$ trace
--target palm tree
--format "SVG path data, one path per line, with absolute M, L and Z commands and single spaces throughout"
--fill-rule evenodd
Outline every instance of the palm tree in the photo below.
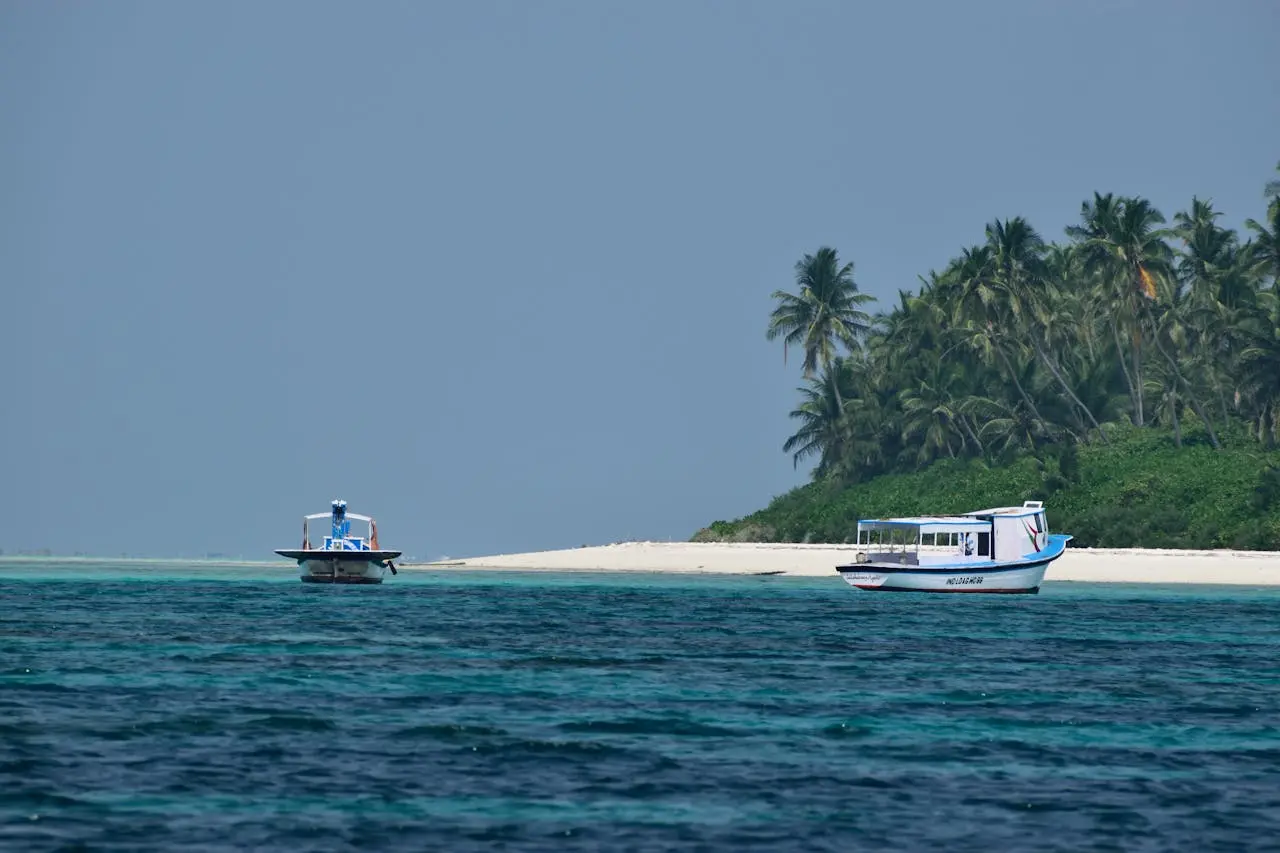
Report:
M 990 244 L 967 249 L 954 261 L 942 277 L 943 285 L 939 290 L 939 297 L 951 304 L 951 330 L 956 341 L 990 363 L 997 364 L 1017 391 L 1023 404 L 1033 417 L 1048 431 L 1048 425 L 1012 363 L 1023 343 L 1014 327 L 1007 290 L 995 273 L 996 260 Z
M 1034 415 L 1020 402 L 1010 404 L 1000 400 L 984 397 L 975 397 L 966 402 L 970 410 L 981 413 L 983 424 L 980 434 L 988 440 L 988 446 L 1001 455 L 1008 457 L 1020 451 L 1034 452 L 1041 446 L 1052 443 L 1052 436 L 1046 433 L 1045 423 L 1038 417 Z
M 1240 273 L 1238 242 L 1234 232 L 1219 226 L 1215 221 L 1222 215 L 1213 209 L 1212 203 L 1193 197 L 1190 210 L 1175 215 L 1175 233 L 1183 241 L 1176 267 L 1180 286 L 1172 294 L 1169 305 L 1178 322 L 1170 323 L 1173 318 L 1166 318 L 1166 326 L 1182 331 L 1186 347 L 1195 351 L 1199 362 L 1188 367 L 1204 374 L 1218 400 L 1223 423 L 1229 419 L 1226 388 L 1229 364 L 1234 356 L 1233 341 L 1241 309 L 1253 304 L 1253 288 Z
M 1148 303 L 1156 298 L 1158 277 L 1169 269 L 1170 250 L 1164 242 L 1166 232 L 1156 227 L 1166 220 L 1147 200 L 1139 198 L 1121 198 L 1095 193 L 1092 203 L 1084 202 L 1081 207 L 1082 225 L 1067 227 L 1067 234 L 1077 241 L 1085 271 L 1098 276 L 1098 294 L 1113 313 L 1113 329 L 1119 358 L 1131 391 L 1134 407 L 1134 424 L 1142 426 L 1145 419 L 1143 405 L 1142 351 L 1143 337 L 1141 326 L 1143 311 Z M 1122 333 L 1129 338 L 1129 364 L 1125 364 L 1125 348 L 1121 343 Z
M 1280 178 L 1268 181 L 1264 188 L 1264 198 L 1274 201 L 1280 199 Z M 1278 162 L 1275 171 L 1280 172 L 1280 162 Z
M 845 482 L 854 482 L 888 470 L 897 455 L 901 441 L 900 413 L 894 389 L 898 377 L 886 370 L 886 347 L 883 337 L 873 332 L 865 349 L 842 362 L 845 371 L 842 377 L 843 386 L 849 390 L 849 398 L 841 410 L 841 452 L 827 472 L 831 478 Z
M 1173 281 L 1172 252 L 1163 239 L 1172 232 L 1156 228 L 1166 220 L 1145 198 L 1123 198 L 1116 204 L 1109 203 L 1110 215 L 1095 222 L 1085 218 L 1085 226 L 1068 228 L 1068 233 L 1080 239 L 1087 262 L 1106 276 L 1113 290 L 1114 306 L 1119 311 L 1131 311 L 1134 321 L 1131 331 L 1134 370 L 1132 387 L 1136 394 L 1138 425 L 1143 421 L 1141 407 L 1143 384 L 1141 369 L 1141 349 L 1144 321 L 1150 332 L 1151 342 L 1183 388 L 1186 400 L 1203 422 L 1215 448 L 1220 446 L 1214 429 L 1198 398 L 1160 334 L 1156 305 L 1161 287 L 1165 288 L 1166 303 L 1173 295 L 1168 284 Z M 1095 208 L 1103 198 L 1095 194 Z M 1081 213 L 1089 213 L 1087 202 Z
M 1146 385 L 1147 399 L 1156 401 L 1151 410 L 1156 423 L 1168 423 L 1172 429 L 1175 448 L 1182 448 L 1182 436 L 1179 412 L 1182 403 L 1179 382 L 1172 372 L 1157 362 L 1155 369 L 1149 371 L 1145 379 Z
M 903 417 L 902 430 L 904 444 L 916 449 L 916 463 L 923 464 L 945 453 L 953 459 L 971 442 L 975 453 L 983 452 L 982 442 L 963 416 L 960 407 L 968 396 L 960 366 L 954 362 L 944 360 L 937 351 L 927 350 L 919 353 L 916 379 L 910 387 L 903 388 L 898 395 Z
M 783 451 L 793 454 L 793 462 L 796 467 L 801 460 L 816 455 L 820 461 L 815 471 L 816 476 L 824 475 L 841 455 L 843 442 L 841 418 L 841 407 L 835 392 L 839 381 L 837 377 L 811 378 L 806 380 L 806 386 L 797 389 L 802 397 L 802 401 L 788 416 L 801 422 L 801 427 L 783 444 Z M 842 362 L 837 361 L 834 369 L 843 369 Z
M 1220 227 L 1215 221 L 1222 215 L 1213 209 L 1212 202 L 1193 197 L 1190 210 L 1175 214 L 1173 233 L 1185 244 L 1175 266 L 1182 284 L 1187 287 L 1203 301 L 1211 293 L 1218 274 L 1233 263 L 1236 240 L 1234 232 Z
M 1273 290 L 1280 290 L 1280 196 L 1276 196 L 1269 204 L 1265 223 L 1260 223 L 1251 218 L 1245 220 L 1245 226 L 1255 233 L 1252 243 L 1251 257 L 1255 263 L 1255 271 L 1261 277 L 1271 277 Z
M 1127 390 L 1123 383 L 1109 352 L 1099 351 L 1091 355 L 1086 348 L 1079 352 L 1079 361 L 1076 371 L 1078 395 L 1103 424 L 1117 422 L 1125 416 Z
M 814 254 L 805 256 L 795 264 L 796 294 L 776 290 L 771 296 L 779 302 L 772 313 L 766 335 L 769 340 L 783 337 L 785 359 L 788 347 L 798 345 L 804 351 L 803 374 L 808 379 L 821 367 L 831 378 L 837 374 L 830 369 L 842 343 L 850 352 L 856 351 L 871 325 L 871 317 L 861 307 L 875 298 L 859 292 L 853 276 L 853 263 L 840 264 L 836 250 L 824 246 Z M 838 401 L 844 406 L 838 386 L 833 386 Z
M 1240 356 L 1242 386 L 1250 399 L 1257 439 L 1269 448 L 1274 447 L 1280 436 L 1280 293 L 1272 291 L 1259 294 L 1260 310 L 1245 327 L 1247 343 Z
M 1093 193 L 1064 245 L 1048 244 L 1021 216 L 988 223 L 983 243 L 964 250 L 940 272 L 928 272 L 915 293 L 905 289 L 875 318 L 865 313 L 870 297 L 858 291 L 850 263 L 842 263 L 833 249 L 824 247 L 795 264 L 796 292 L 776 291 L 767 336 L 803 349 L 805 386 L 792 416 L 799 427 L 783 446 L 795 461 L 815 457 L 814 478 L 849 483 L 880 473 L 918 469 L 932 460 L 1036 452 L 1046 443 L 1107 438 L 1120 418 L 1170 428 L 1175 447 L 1184 445 L 1185 419 L 1194 411 L 1216 448 L 1222 427 L 1240 424 L 1268 448 L 1280 442 L 1280 180 L 1268 185 L 1268 208 L 1262 223 L 1247 219 L 1249 242 L 1220 224 L 1221 215 L 1208 199 L 1194 198 L 1166 229 L 1160 212 L 1145 199 Z
M 1021 216 L 1003 222 L 996 220 L 987 226 L 987 245 L 992 254 L 995 279 L 1008 301 L 1011 317 L 1016 326 L 1025 332 L 1038 359 L 1050 373 L 1073 405 L 1079 407 L 1105 443 L 1109 443 L 1105 432 L 1092 413 L 1074 391 L 1049 343 L 1053 329 L 1070 323 L 1072 318 L 1058 310 L 1054 283 L 1049 277 L 1045 258 L 1046 244 L 1035 229 Z

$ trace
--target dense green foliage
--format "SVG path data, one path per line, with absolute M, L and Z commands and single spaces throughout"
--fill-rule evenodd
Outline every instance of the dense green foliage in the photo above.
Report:
M 826 247 L 796 263 L 796 293 L 778 291 L 766 335 L 803 351 L 801 401 L 791 413 L 799 428 L 783 445 L 796 461 L 814 459 L 813 482 L 737 523 L 718 522 L 698 537 L 841 541 L 851 535 L 858 515 L 953 512 L 1036 498 L 1051 499 L 1053 527 L 1076 534 L 1078 545 L 1280 548 L 1280 498 L 1270 497 L 1280 485 L 1280 282 L 1280 181 L 1265 188 L 1266 217 L 1246 220 L 1246 236 L 1220 226 L 1212 202 L 1196 199 L 1166 227 L 1166 218 L 1145 199 L 1095 194 L 1061 243 L 1048 242 L 1022 217 L 988 223 L 983 243 L 964 249 L 942 272 L 930 272 L 916 293 L 900 290 L 896 306 L 872 317 L 861 308 L 872 300 L 854 282 L 853 266 Z
M 1109 445 L 1058 445 L 1037 455 L 1026 455 L 1000 464 L 978 459 L 941 459 L 917 472 L 882 475 L 851 486 L 821 479 L 775 499 L 767 508 L 733 522 L 716 522 L 693 537 L 698 541 L 852 542 L 859 518 L 961 512 L 1031 500 L 1044 500 L 1052 530 L 1074 534 L 1073 547 L 1235 548 L 1265 550 L 1280 548 L 1280 450 L 1264 451 L 1242 433 L 1220 435 L 1225 447 L 1215 451 L 1202 429 L 1188 429 L 1181 448 L 1174 448 L 1170 431 L 1121 425 L 1115 428 Z

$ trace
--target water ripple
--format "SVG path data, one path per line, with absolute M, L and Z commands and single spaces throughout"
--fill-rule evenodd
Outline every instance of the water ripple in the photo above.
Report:
M 555 576 L 404 573 L 379 589 L 331 589 L 268 581 L 244 568 L 212 581 L 191 567 L 155 568 L 145 577 L 45 563 L 39 569 L 0 573 L 0 846 L 5 849 L 628 850 L 1265 850 L 1280 847 L 1280 595 L 1269 590 L 1053 585 L 1035 598 L 864 595 L 829 579 Z

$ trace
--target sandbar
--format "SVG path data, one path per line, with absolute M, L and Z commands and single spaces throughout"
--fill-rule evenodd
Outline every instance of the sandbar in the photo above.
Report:
M 621 542 L 607 545 L 407 564 L 403 568 L 432 570 L 461 569 L 544 571 L 654 572 L 740 574 L 777 574 L 789 576 L 836 577 L 835 565 L 852 562 L 857 546 L 849 545 L 770 543 Z M 1048 570 L 1045 581 L 1219 584 L 1280 586 L 1280 551 L 1070 548 Z

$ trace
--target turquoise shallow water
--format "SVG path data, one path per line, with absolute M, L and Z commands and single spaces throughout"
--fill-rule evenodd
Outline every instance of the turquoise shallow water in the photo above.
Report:
M 833 578 L 405 572 L 376 588 L 301 585 L 287 565 L 209 568 L 180 564 L 0 562 L 0 848 L 20 850 L 308 849 L 461 850 L 1249 850 L 1280 849 L 1280 592 L 1266 589 L 1048 583 L 1038 597 L 861 594 Z

